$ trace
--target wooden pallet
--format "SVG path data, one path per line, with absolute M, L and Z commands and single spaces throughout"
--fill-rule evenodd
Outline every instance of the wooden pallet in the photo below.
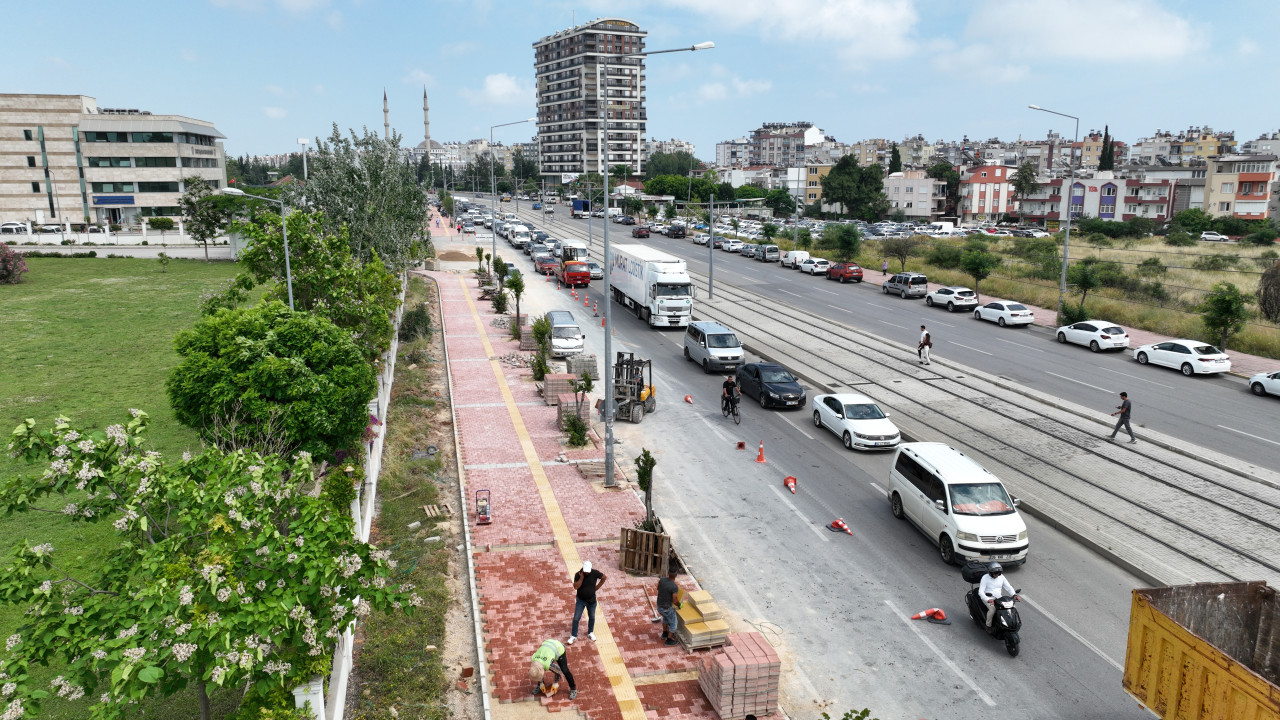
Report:
M 621 531 L 619 560 L 621 569 L 628 572 L 652 576 L 666 576 L 671 545 L 669 535 L 649 532 L 632 528 L 623 527 Z
M 440 517 L 448 517 L 452 515 L 452 510 L 448 504 L 443 504 L 439 505 L 424 505 L 423 509 L 425 516 L 429 519 Z

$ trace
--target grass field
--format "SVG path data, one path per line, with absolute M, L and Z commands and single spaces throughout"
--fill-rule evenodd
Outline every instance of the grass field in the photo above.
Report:
M 145 410 L 151 415 L 150 441 L 153 448 L 169 454 L 200 445 L 195 433 L 175 422 L 164 391 L 164 381 L 178 360 L 172 342 L 174 335 L 197 321 L 200 294 L 231 279 L 238 269 L 231 263 L 173 260 L 164 273 L 155 260 L 30 258 L 23 284 L 0 286 L 0 305 L 4 331 L 0 345 L 0 423 L 6 446 L 9 432 L 24 418 L 35 418 L 40 429 L 47 428 L 59 413 L 84 426 L 97 427 L 123 420 L 131 407 Z M 71 525 L 60 515 L 31 513 L 0 519 L 0 552 L 6 553 L 20 539 L 52 543 L 59 554 L 59 564 L 74 571 L 96 566 L 97 553 L 114 540 L 108 524 Z M 78 718 L 87 716 L 87 703 L 46 702 L 42 718 Z M 0 636 L 7 637 L 19 624 L 23 608 L 0 605 Z M 38 471 L 5 455 L 0 456 L 0 478 Z M 154 707 L 141 711 L 140 717 L 191 717 L 190 704 L 170 712 Z

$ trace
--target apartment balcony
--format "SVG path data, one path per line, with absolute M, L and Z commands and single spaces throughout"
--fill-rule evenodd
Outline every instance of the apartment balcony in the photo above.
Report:
M 1136 204 L 1168 203 L 1169 199 L 1169 196 L 1127 196 L 1123 198 L 1124 204 Z

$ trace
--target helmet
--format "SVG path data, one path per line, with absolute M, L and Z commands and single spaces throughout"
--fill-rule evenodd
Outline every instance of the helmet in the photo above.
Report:
M 994 576 L 1002 573 L 1002 566 L 997 562 L 992 561 L 987 567 L 988 573 Z

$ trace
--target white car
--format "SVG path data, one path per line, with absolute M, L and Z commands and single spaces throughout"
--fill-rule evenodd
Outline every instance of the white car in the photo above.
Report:
M 1102 320 L 1090 320 L 1058 328 L 1056 336 L 1059 343 L 1071 343 L 1088 346 L 1095 353 L 1104 350 L 1129 348 L 1129 337 L 1123 328 L 1115 324 Z
M 1009 325 L 1031 325 L 1034 321 L 1034 313 L 1022 304 L 1002 301 L 1000 302 L 992 302 L 978 308 L 974 312 L 974 319 L 995 322 L 1002 327 Z
M 1229 372 L 1231 368 L 1229 356 L 1216 347 L 1200 341 L 1184 339 L 1177 339 L 1164 342 L 1140 346 L 1134 350 L 1134 358 L 1141 364 L 1153 364 L 1178 369 L 1186 376 Z
M 811 399 L 810 407 L 815 427 L 826 428 L 841 438 L 847 449 L 892 449 L 901 442 L 900 432 L 872 398 L 858 393 L 816 395 Z
M 825 275 L 830 266 L 829 260 L 819 258 L 809 257 L 802 261 L 799 266 L 799 271 L 813 275 L 821 274 Z
M 925 298 L 925 304 L 931 307 L 936 305 L 945 307 L 949 312 L 954 312 L 958 309 L 968 310 L 974 308 L 978 305 L 978 298 L 975 292 L 967 287 L 955 286 L 949 286 L 937 289 L 927 294 Z
M 710 235 L 706 233 L 697 233 L 692 236 L 692 243 L 699 245 L 706 245 L 710 240 Z
M 1228 242 L 1230 238 L 1217 232 L 1211 231 L 1203 231 L 1199 238 L 1201 241 L 1222 242 Z
M 658 234 L 663 234 L 667 226 L 662 223 L 650 223 L 649 228 L 651 233 Z
M 1264 373 L 1256 374 L 1249 378 L 1249 385 L 1252 392 L 1256 395 L 1260 396 L 1269 394 L 1274 395 L 1280 395 L 1280 372 Z
M 733 253 L 738 253 L 744 244 L 741 240 L 733 239 L 727 239 L 722 242 L 721 247 L 722 250 Z

